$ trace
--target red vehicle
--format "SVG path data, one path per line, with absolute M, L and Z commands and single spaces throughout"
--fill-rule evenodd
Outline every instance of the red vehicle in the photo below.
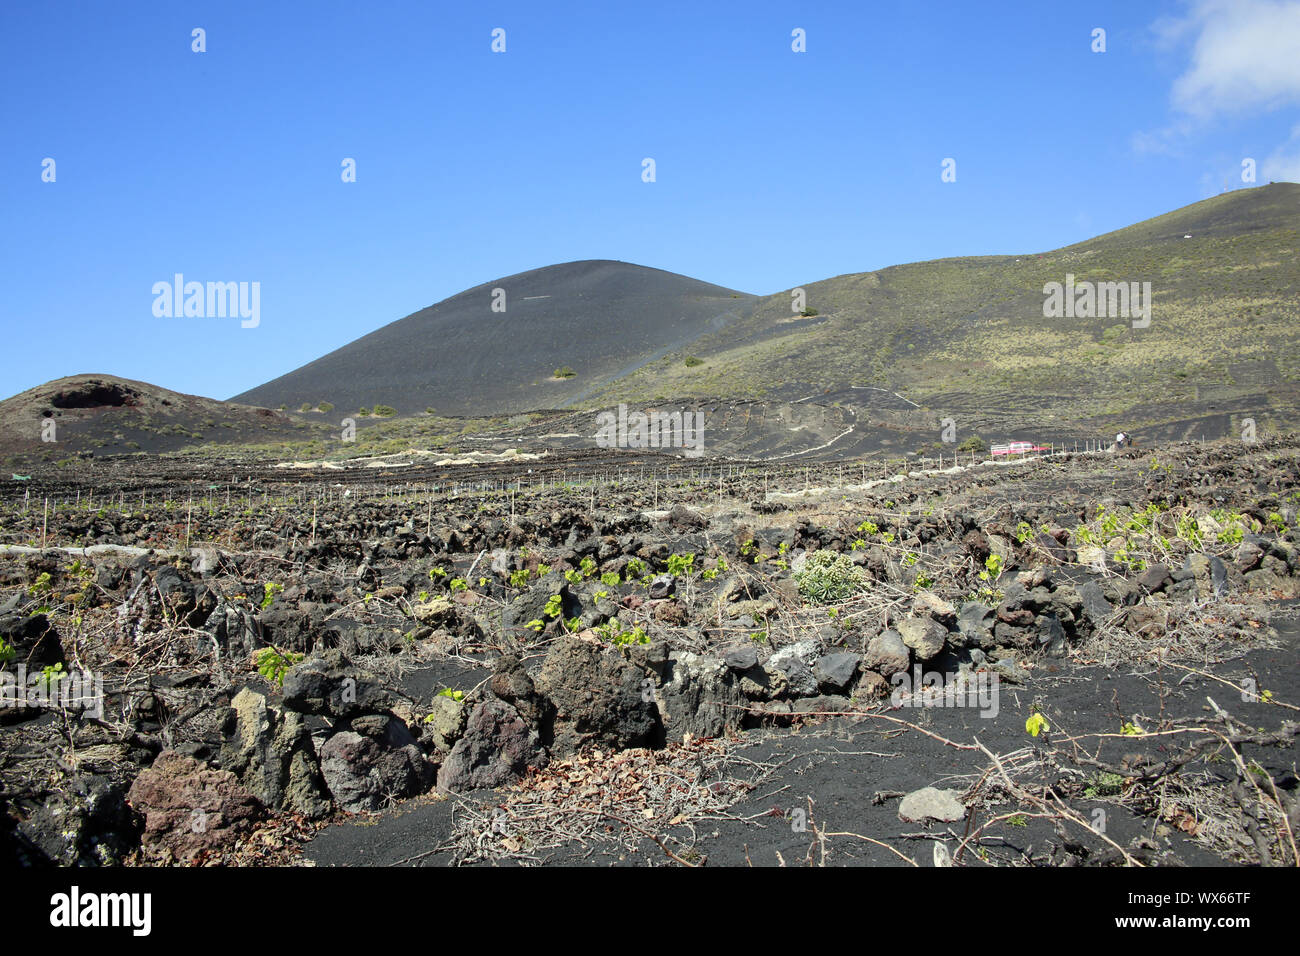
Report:
M 1034 443 L 1025 441 L 993 445 L 991 450 L 993 456 L 1007 456 L 1048 450 L 1047 446 L 1039 446 Z

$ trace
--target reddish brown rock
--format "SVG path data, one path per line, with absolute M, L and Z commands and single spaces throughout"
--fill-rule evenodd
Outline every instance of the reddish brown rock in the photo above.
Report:
M 142 844 L 147 853 L 189 862 L 200 853 L 227 850 L 251 830 L 253 824 L 261 817 L 263 808 L 257 800 L 243 788 L 232 772 L 210 769 L 194 758 L 171 751 L 163 751 L 149 770 L 142 771 L 131 786 L 127 799 L 132 808 L 144 816 L 145 822 Z

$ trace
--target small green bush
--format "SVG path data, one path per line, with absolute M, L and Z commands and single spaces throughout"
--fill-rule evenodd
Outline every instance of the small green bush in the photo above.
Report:
M 254 662 L 259 673 L 269 681 L 274 681 L 277 685 L 282 686 L 284 678 L 288 670 L 303 660 L 304 654 L 291 651 L 280 652 L 274 645 L 259 649 L 254 655 Z
M 683 555 L 674 553 L 667 560 L 667 567 L 668 573 L 675 577 L 689 577 L 693 571 L 694 567 L 695 554 L 693 552 Z
M 259 606 L 264 610 L 268 608 L 274 600 L 275 596 L 283 590 L 283 586 L 277 583 L 267 581 L 264 585 L 264 596 Z
M 868 581 L 868 575 L 864 569 L 854 564 L 849 556 L 819 549 L 807 557 L 804 570 L 795 573 L 794 578 L 801 594 L 806 598 L 817 603 L 827 603 L 848 599 L 865 587 Z

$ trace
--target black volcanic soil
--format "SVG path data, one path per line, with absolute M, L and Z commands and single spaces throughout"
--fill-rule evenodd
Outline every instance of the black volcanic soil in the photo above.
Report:
M 989 766 L 982 754 L 958 750 L 923 734 L 869 717 L 812 719 L 798 729 L 750 730 L 730 746 L 736 758 L 772 767 L 758 788 L 728 809 L 728 815 L 694 827 L 670 829 L 676 843 L 695 846 L 701 860 L 712 866 L 909 865 L 898 853 L 923 866 L 932 866 L 932 844 L 939 841 L 954 850 L 969 831 L 964 824 L 920 826 L 900 822 L 897 797 L 878 799 L 877 794 L 909 792 L 939 781 L 960 790 L 972 788 Z M 1024 725 L 1030 702 L 1040 700 L 1065 717 L 1071 734 L 1107 734 L 1128 719 L 1201 718 L 1207 694 L 1223 697 L 1221 684 L 1183 673 L 1086 665 L 1036 673 L 1024 686 L 1005 692 L 998 715 L 984 720 L 977 711 L 956 708 L 900 709 L 886 715 L 914 722 L 931 733 L 969 745 L 975 739 L 997 754 L 1014 753 L 1029 744 Z M 376 817 L 365 816 L 342 821 L 320 832 L 306 848 L 306 858 L 322 866 L 381 865 L 448 866 L 457 863 L 452 816 L 463 806 L 489 814 L 498 797 L 490 793 L 419 801 Z M 1157 849 L 1149 859 L 1166 865 L 1223 866 L 1224 857 L 1124 794 L 1082 795 L 1070 803 L 1087 821 L 1103 810 L 1107 836 L 1123 845 L 1144 839 Z M 1049 821 L 1026 817 L 1024 825 L 1001 822 L 986 830 L 989 863 L 1070 865 L 1106 863 L 1107 844 L 1077 829 L 1062 841 Z M 1253 678 L 1287 701 L 1300 700 L 1300 615 L 1293 603 L 1274 614 L 1279 645 L 1246 653 L 1215 670 L 1228 679 Z M 675 862 L 648 838 L 634 833 L 625 845 L 573 841 L 545 855 L 544 862 L 558 865 L 671 865 Z M 1265 704 L 1237 702 L 1236 707 L 1249 722 L 1267 722 L 1276 716 Z M 1297 753 L 1293 745 L 1276 764 L 1282 770 L 1292 770 Z M 1006 803 L 974 819 L 974 827 L 1012 807 Z M 1215 777 L 1217 768 L 1207 761 L 1193 769 Z M 807 810 L 798 830 L 791 809 Z M 890 845 L 899 853 L 863 840 L 863 835 Z M 968 864 L 986 863 L 968 849 Z
M 385 403 L 403 414 L 415 414 L 433 406 L 440 414 L 482 416 L 534 408 L 557 408 L 585 394 L 604 381 L 726 325 L 749 310 L 753 296 L 680 275 L 623 262 L 592 260 L 550 266 L 484 283 L 381 328 L 292 372 L 234 397 L 232 401 L 276 407 L 328 401 L 343 412 Z M 555 370 L 570 365 L 577 375 L 567 379 L 552 378 Z M 504 290 L 504 311 L 493 311 L 495 289 Z
M 9 668 L 89 670 L 104 680 L 100 715 L 37 704 L 0 713 L 0 852 L 26 863 L 474 863 L 932 865 L 937 842 L 961 865 L 1295 863 L 1287 834 L 1296 817 L 1296 597 L 1300 595 L 1295 440 L 1184 444 L 1114 454 L 1069 455 L 938 472 L 893 473 L 878 464 L 700 463 L 591 454 L 473 467 L 296 471 L 252 461 L 87 461 L 0 484 L 0 632 Z M 900 634 L 904 661 L 930 676 L 998 679 L 998 713 L 890 696 Z M 899 820 L 900 799 L 928 785 L 951 791 L 962 817 L 948 823 Z M 795 578 L 823 555 L 860 582 L 848 597 L 820 603 Z M 285 660 L 283 671 L 257 671 L 268 647 Z M 239 723 L 248 706 L 266 706 L 269 723 Z M 1037 713 L 1048 727 L 1033 737 L 1026 722 Z
M 82 456 L 166 453 L 210 443 L 263 444 L 287 440 L 305 440 L 327 433 L 326 425 L 307 423 L 276 410 L 224 402 L 171 391 L 151 384 L 105 375 L 82 374 L 58 379 L 0 401 L 0 455 L 51 460 Z

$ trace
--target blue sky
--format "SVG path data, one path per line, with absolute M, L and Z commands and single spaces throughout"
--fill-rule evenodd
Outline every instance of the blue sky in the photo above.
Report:
M 758 294 L 922 258 L 1039 251 L 1069 244 L 1242 185 L 1241 159 L 1255 158 L 1260 182 L 1300 179 L 1300 1 L 1068 3 L 616 3 L 224 2 L 5 4 L 0 15 L 0 207 L 3 211 L 0 398 L 74 372 L 105 372 L 222 399 L 288 371 L 380 326 L 486 280 L 557 262 L 599 257 L 637 262 Z M 243 329 L 238 318 L 155 318 L 152 286 L 178 273 L 190 280 L 260 282 L 260 325 Z M 343 158 L 356 159 L 357 182 L 341 181 Z M 793 29 L 806 30 L 806 53 L 791 51 Z M 956 160 L 956 182 L 941 182 L 943 159 Z M 656 182 L 642 182 L 643 158 L 656 160 Z M 206 30 L 206 52 L 193 52 L 192 29 Z M 490 50 L 496 27 L 505 29 L 505 53 Z M 1106 30 L 1104 54 L 1091 51 L 1096 27 Z M 41 181 L 45 158 L 55 160 L 55 182 Z

